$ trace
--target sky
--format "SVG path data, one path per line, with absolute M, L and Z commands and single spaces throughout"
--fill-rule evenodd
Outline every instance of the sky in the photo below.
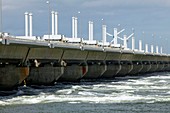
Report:
M 50 0 L 50 10 L 58 11 L 59 15 L 59 33 L 64 35 L 67 37 L 71 37 L 71 20 L 72 16 L 78 16 L 78 37 L 85 38 L 83 39 L 88 39 L 88 22 L 89 20 L 94 22 L 94 40 L 102 40 L 102 33 L 101 35 L 102 28 L 102 24 L 107 24 L 107 33 L 113 34 L 113 29 L 116 28 L 120 29 L 125 28 L 126 30 L 120 36 L 126 35 L 130 35 L 132 32 L 132 28 L 134 28 L 135 32 L 136 48 L 138 48 L 138 41 L 141 40 L 143 41 L 143 50 L 144 48 L 144 44 L 155 45 L 162 46 L 165 53 L 170 53 L 170 21 L 170 0 Z M 49 7 L 46 3 L 46 0 L 2 0 L 3 5 L 2 18 L 3 23 L 2 27 L 4 32 L 8 32 L 12 35 L 18 36 L 20 35 L 24 35 L 24 13 L 27 11 L 33 13 L 33 34 L 36 36 L 43 36 L 44 34 L 48 34 L 48 25 L 49 11 Z M 128 42 L 128 47 L 131 48 L 131 38 Z M 107 37 L 108 41 L 112 40 L 112 37 Z M 120 40 L 119 43 L 123 43 Z

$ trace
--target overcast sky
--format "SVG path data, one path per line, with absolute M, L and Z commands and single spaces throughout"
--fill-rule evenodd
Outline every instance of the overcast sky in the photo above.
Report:
M 131 29 L 135 27 L 135 32 L 136 44 L 141 39 L 143 40 L 143 44 L 147 43 L 150 44 L 154 43 L 157 45 L 163 45 L 164 51 L 170 53 L 170 43 L 170 0 L 50 0 L 50 10 L 58 11 L 59 15 L 59 33 L 68 36 L 66 37 L 71 37 L 71 16 L 77 16 L 79 20 L 79 24 L 78 27 L 79 31 L 78 35 L 86 39 L 88 38 L 88 21 L 90 20 L 94 21 L 94 38 L 97 40 L 101 40 L 101 28 L 102 24 L 107 24 L 107 31 L 113 35 L 113 28 L 118 26 L 118 24 L 122 25 L 118 28 L 125 28 L 126 30 L 122 35 L 127 34 L 125 35 L 129 35 L 132 33 Z M 3 31 L 9 32 L 13 35 L 24 35 L 24 13 L 27 11 L 33 13 L 33 34 L 37 36 L 41 36 L 48 33 L 48 7 L 45 0 L 3 0 Z M 108 42 L 110 39 L 112 37 L 108 37 Z M 129 42 L 129 48 L 130 46 L 131 39 Z M 79 10 L 82 13 L 78 14 Z M 155 34 L 153 39 L 152 34 Z M 135 47 L 138 48 L 138 46 Z

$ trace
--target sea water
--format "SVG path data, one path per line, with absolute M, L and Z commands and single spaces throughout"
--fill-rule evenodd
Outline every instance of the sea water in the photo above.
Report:
M 121 77 L 117 77 L 113 79 L 107 79 L 109 80 L 104 79 L 92 80 L 83 80 L 78 83 L 57 83 L 53 86 L 29 86 L 25 87 L 21 86 L 11 94 L 4 96 L 0 96 L 0 113 L 170 113 L 170 72 L 162 72 L 160 73 L 146 74 L 142 75 Z

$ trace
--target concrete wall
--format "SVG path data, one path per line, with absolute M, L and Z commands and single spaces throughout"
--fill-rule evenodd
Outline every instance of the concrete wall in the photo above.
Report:
M 43 59 L 48 60 L 55 60 L 53 59 L 57 60 L 60 60 L 62 56 L 63 52 L 63 50 L 62 49 L 58 49 L 54 48 L 56 49 L 52 48 L 31 48 L 28 55 L 28 59 L 41 59 L 45 60 Z

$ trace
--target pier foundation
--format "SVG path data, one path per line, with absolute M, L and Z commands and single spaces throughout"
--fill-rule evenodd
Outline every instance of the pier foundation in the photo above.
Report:
M 87 68 L 86 70 L 86 66 L 72 65 L 64 67 L 64 72 L 60 78 L 59 77 L 58 81 L 65 82 L 76 82 L 79 81 L 83 76 L 85 72 L 86 74 Z
M 129 73 L 129 75 L 133 75 L 137 74 L 142 70 L 143 66 L 141 62 L 131 62 L 133 63 L 132 66 L 133 64 L 133 68 Z
M 1 72 L 0 77 L 0 90 L 10 90 L 14 88 L 16 88 L 14 87 L 18 85 L 28 76 L 29 72 L 29 68 L 27 67 L 17 67 L 14 65 L 6 65 L 2 66 L 1 64 L 0 70 L 0 74 Z
M 88 67 L 88 71 L 87 72 L 84 76 L 83 78 L 86 79 L 96 79 L 101 77 L 106 70 L 107 66 L 103 64 L 93 64 L 86 66 Z
M 26 80 L 27 84 L 36 85 L 49 85 L 53 84 L 57 79 L 58 81 L 58 79 L 63 73 L 64 72 L 64 68 L 62 67 L 54 67 L 51 65 L 45 65 L 42 67 L 30 67 L 30 74 L 28 78 Z
M 102 78 L 111 78 L 115 77 L 117 73 L 121 70 L 121 65 L 117 62 L 107 62 L 107 70 L 103 73 Z
M 118 76 L 124 76 L 130 73 L 133 68 L 133 66 L 131 62 L 123 61 L 125 62 L 121 61 L 120 63 L 121 67 L 120 71 L 115 75 Z

